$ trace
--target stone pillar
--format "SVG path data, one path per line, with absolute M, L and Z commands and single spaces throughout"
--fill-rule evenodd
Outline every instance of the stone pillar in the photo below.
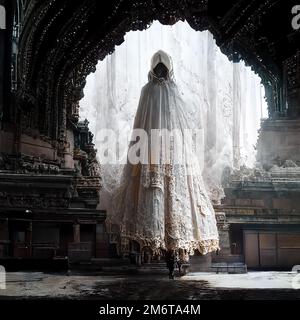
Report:
M 137 266 L 141 266 L 142 264 L 142 255 L 143 254 L 140 253 L 136 254 L 136 264 Z
M 109 242 L 107 232 L 106 234 L 104 223 L 100 222 L 98 222 L 96 226 L 96 258 L 105 258 L 109 257 Z
M 212 258 L 212 262 L 222 262 L 227 261 L 227 259 L 231 254 L 231 250 L 229 234 L 229 225 L 226 220 L 226 217 L 224 212 L 216 212 L 216 217 L 219 235 L 219 242 L 220 250 L 218 253 L 214 253 Z
M 32 255 L 32 222 L 29 222 L 26 232 L 26 243 L 28 250 L 27 248 L 27 253 L 30 258 Z
M 76 223 L 74 223 L 73 226 L 73 239 L 74 243 L 80 243 L 80 224 Z
M 287 109 L 287 113 L 289 117 L 296 118 L 300 118 L 300 50 L 294 56 L 290 57 L 284 61 L 283 66 L 284 84 L 286 100 Z
M 4 257 L 8 255 L 9 243 L 9 233 L 8 224 L 8 220 L 4 220 L 6 221 L 0 221 L 0 257 Z
M 219 238 L 220 248 L 220 252 L 219 254 L 223 257 L 231 255 L 231 250 L 229 234 L 229 226 L 226 222 L 225 224 L 219 225 L 218 224 Z
M 283 66 L 284 89 L 286 102 L 287 114 L 289 117 L 296 118 L 300 118 L 300 49 L 296 54 L 290 57 L 284 61 Z

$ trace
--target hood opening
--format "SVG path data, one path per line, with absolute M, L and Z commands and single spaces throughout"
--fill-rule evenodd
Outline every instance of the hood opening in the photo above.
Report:
M 165 52 L 161 50 L 158 50 L 153 56 L 151 62 L 151 73 L 156 77 L 160 79 L 168 79 L 173 72 L 173 65 L 171 57 Z
M 155 77 L 167 79 L 168 77 L 169 71 L 166 65 L 160 62 L 160 63 L 157 64 L 153 71 L 153 73 L 157 76 Z

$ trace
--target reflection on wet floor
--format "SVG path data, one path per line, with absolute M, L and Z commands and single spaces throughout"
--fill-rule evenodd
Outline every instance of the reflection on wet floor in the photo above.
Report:
M 131 275 L 119 273 L 111 274 L 96 273 L 92 274 L 83 274 L 78 272 L 60 273 L 22 272 L 17 272 L 13 273 L 7 273 L 7 286 L 6 290 L 0 290 L 0 298 L 9 297 L 18 299 L 22 298 L 71 299 L 120 299 L 124 300 L 143 299 L 165 300 L 172 299 L 197 300 L 218 299 L 300 299 L 300 290 L 296 290 L 291 287 L 292 280 L 295 275 L 291 273 L 250 273 L 243 275 L 235 275 L 206 273 L 188 274 L 187 276 L 173 280 L 169 280 L 166 275 L 140 274 Z

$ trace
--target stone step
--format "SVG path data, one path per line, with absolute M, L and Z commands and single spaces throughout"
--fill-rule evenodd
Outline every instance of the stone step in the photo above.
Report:
M 150 262 L 152 263 L 144 264 L 140 267 L 143 268 L 161 268 L 161 267 L 165 268 L 166 266 L 166 262 Z
M 225 255 L 219 254 L 214 256 L 212 262 L 215 263 L 223 263 L 221 262 L 228 263 L 243 263 L 244 261 L 244 257 L 241 255 Z
M 116 258 L 93 258 L 91 259 L 91 263 L 92 265 L 105 266 L 125 266 L 130 265 L 130 263 L 128 259 Z
M 213 269 L 211 270 L 217 273 L 239 274 L 241 274 L 247 273 L 247 265 L 243 263 L 228 263 L 225 262 L 221 263 L 213 263 L 211 268 Z

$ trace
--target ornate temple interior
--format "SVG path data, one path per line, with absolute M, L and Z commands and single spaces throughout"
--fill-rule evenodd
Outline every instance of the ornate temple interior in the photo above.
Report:
M 293 1 L 243 0 L 193 0 L 177 1 L 113 0 L 105 8 L 97 0 L 0 0 L 0 8 L 4 8 L 6 15 L 5 24 L 0 24 L 0 264 L 9 269 L 38 268 L 65 268 L 82 263 L 101 266 L 113 266 L 120 263 L 142 265 L 160 262 L 165 256 L 153 252 L 146 243 L 132 240 L 123 241 L 108 229 L 107 221 L 115 204 L 114 194 L 120 182 L 124 165 L 101 163 L 99 131 L 106 128 L 117 131 L 121 134 L 120 153 L 126 152 L 142 87 L 147 83 L 151 57 L 158 50 L 164 50 L 172 57 L 175 82 L 187 106 L 183 111 L 189 125 L 201 130 L 201 146 L 197 154 L 205 187 L 214 211 L 219 238 L 219 249 L 203 255 L 200 250 L 189 256 L 189 270 L 207 271 L 219 263 L 236 263 L 251 270 L 289 270 L 300 262 L 300 32 L 291 27 Z

